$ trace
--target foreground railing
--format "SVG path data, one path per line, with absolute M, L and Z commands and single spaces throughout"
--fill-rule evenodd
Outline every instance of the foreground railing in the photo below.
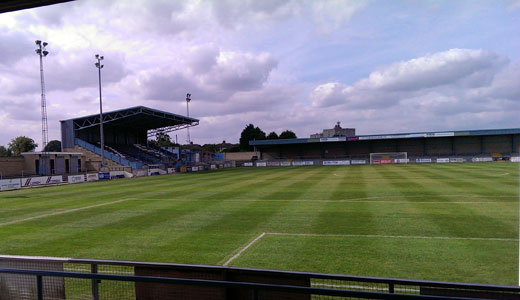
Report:
M 95 300 L 112 299 L 160 300 L 173 299 L 342 299 L 351 298 L 374 299 L 520 299 L 520 287 L 508 286 L 442 282 L 329 274 L 210 266 L 136 262 L 124 261 L 29 257 L 0 256 L 0 299 L 18 300 L 47 299 L 91 299 Z

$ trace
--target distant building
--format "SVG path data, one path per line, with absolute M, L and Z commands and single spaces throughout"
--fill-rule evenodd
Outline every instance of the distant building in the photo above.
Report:
M 321 138 L 336 137 L 341 136 L 350 137 L 354 137 L 355 135 L 355 128 L 343 128 L 340 126 L 340 122 L 338 121 L 334 128 L 330 129 L 324 129 L 322 133 L 317 133 L 310 136 L 312 138 Z

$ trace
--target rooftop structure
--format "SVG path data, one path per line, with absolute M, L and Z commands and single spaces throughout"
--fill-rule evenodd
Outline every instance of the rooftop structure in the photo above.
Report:
M 310 136 L 312 138 L 320 138 L 339 137 L 341 136 L 346 137 L 350 137 L 355 136 L 355 128 L 343 128 L 340 126 L 340 122 L 338 121 L 334 128 L 330 129 L 324 129 L 322 133 L 317 133 Z

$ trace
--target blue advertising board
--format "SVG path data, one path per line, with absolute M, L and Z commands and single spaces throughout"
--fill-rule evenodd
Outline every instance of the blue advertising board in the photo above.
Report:
M 110 180 L 110 173 L 108 172 L 100 172 L 98 173 L 99 179 L 100 180 Z

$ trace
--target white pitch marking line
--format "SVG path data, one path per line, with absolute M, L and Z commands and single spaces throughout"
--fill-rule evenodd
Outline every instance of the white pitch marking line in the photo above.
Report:
M 503 173 L 501 174 L 497 174 L 489 175 L 487 176 L 497 177 L 502 176 L 506 176 L 510 174 L 511 173 Z
M 256 242 L 266 235 L 266 234 L 267 233 L 263 232 L 252 241 L 242 248 L 233 256 L 224 263 L 223 266 L 227 266 L 233 261 L 239 257 L 239 256 Z
M 375 201 L 371 199 L 405 198 L 445 197 L 490 198 L 517 198 L 517 196 L 501 195 L 486 195 L 464 194 L 448 194 L 444 195 L 397 195 L 379 196 L 344 199 L 332 200 L 316 199 L 312 200 L 302 199 L 295 199 L 291 200 L 283 199 L 263 199 L 259 201 L 282 202 L 280 201 L 291 202 L 382 202 L 405 203 L 411 203 L 407 201 Z M 504 202 L 488 201 L 476 201 L 472 202 L 466 201 L 421 201 L 416 203 L 502 203 Z M 128 200 L 143 201 L 174 201 L 183 200 L 185 199 L 169 198 L 158 199 L 156 198 L 142 198 L 140 199 L 137 198 Z M 237 202 L 256 202 L 259 200 L 239 199 L 225 199 L 218 201 Z M 199 201 L 216 201 L 211 199 L 207 199 L 205 200 L 196 200 Z
M 303 202 L 330 203 L 387 203 L 404 204 L 402 203 L 415 204 L 512 204 L 510 203 L 516 204 L 516 202 L 508 202 L 486 201 L 421 201 L 417 202 L 403 201 L 391 201 L 369 200 L 318 200 L 308 200 L 302 199 L 296 200 L 274 199 L 251 200 L 249 199 L 225 199 L 223 200 L 217 200 L 224 202 Z M 133 199 L 136 201 L 181 201 L 184 199 Z M 211 202 L 216 200 L 207 199 L 196 201 L 207 201 Z
M 466 237 L 451 237 L 429 236 L 405 236 L 383 235 L 370 235 L 348 234 L 323 234 L 301 233 L 265 233 L 271 235 L 294 236 L 299 236 L 322 237 L 356 237 L 379 238 L 397 238 L 420 239 L 430 239 L 453 240 L 469 240 L 492 241 L 517 241 L 520 239 L 510 238 L 488 238 Z
M 56 212 L 40 215 L 12 221 L 1 223 L 0 222 L 0 226 L 3 226 L 10 225 L 33 220 L 47 217 L 52 216 L 70 213 L 73 212 L 84 210 L 98 207 L 117 203 L 129 200 L 132 200 L 130 199 L 120 199 L 120 200 L 109 202 L 94 205 L 83 207 L 76 208 L 68 210 Z
M 519 239 L 509 238 L 486 238 L 464 237 L 451 237 L 429 236 L 404 236 L 382 235 L 370 235 L 348 234 L 322 234 L 300 233 L 287 233 L 267 232 L 263 232 L 253 240 L 243 247 L 234 255 L 223 264 L 223 266 L 227 266 L 236 259 L 244 252 L 263 237 L 267 235 L 292 236 L 324 237 L 351 237 L 374 238 L 390 238 L 413 239 L 428 239 L 451 240 L 467 240 L 490 241 L 519 241 Z

